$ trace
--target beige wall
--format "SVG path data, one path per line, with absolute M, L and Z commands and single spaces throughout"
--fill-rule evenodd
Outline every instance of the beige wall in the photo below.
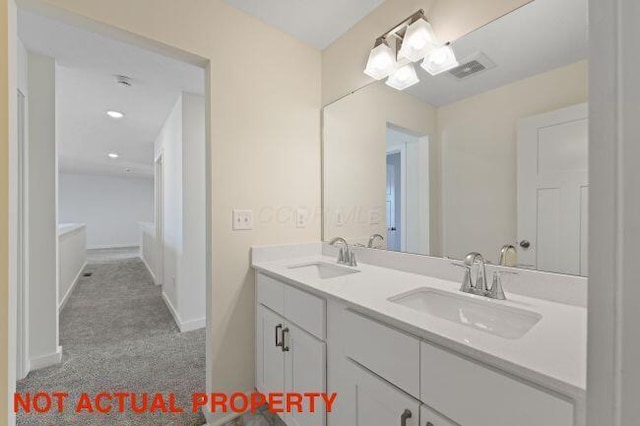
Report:
M 323 151 L 325 216 L 324 239 L 329 239 L 336 236 L 346 237 L 350 242 L 367 243 L 369 236 L 375 233 L 386 235 L 386 175 L 387 123 L 398 126 L 418 136 L 428 136 L 431 140 L 436 134 L 436 108 L 424 103 L 409 95 L 379 83 L 367 87 L 326 107 L 324 111 L 324 140 Z M 380 214 L 379 224 L 370 224 L 369 213 L 372 209 Z M 430 159 L 438 159 L 436 144 L 431 144 Z M 437 187 L 437 173 L 429 178 L 434 192 Z M 337 211 L 342 213 L 343 226 L 337 226 Z M 431 169 L 436 170 L 434 162 Z M 435 222 L 436 217 L 430 215 Z
M 369 52 L 377 37 L 411 14 L 423 8 L 441 42 L 453 41 L 475 29 L 531 1 L 532 0 L 484 0 L 480 1 L 460 0 L 387 0 L 325 50 L 322 55 L 322 100 L 324 106 L 374 80 L 363 74 Z
M 305 206 L 316 210 L 320 204 L 320 52 L 248 16 L 219 0 L 140 0 L 133 2 L 125 0 L 52 0 L 35 3 L 62 8 L 53 12 L 70 12 L 196 55 L 210 62 L 207 86 L 211 100 L 209 115 L 210 128 L 211 186 L 212 287 L 210 296 L 211 332 L 211 376 L 207 378 L 211 388 L 221 391 L 251 390 L 254 384 L 254 280 L 249 265 L 249 247 L 253 244 L 270 244 L 316 240 L 320 238 L 320 221 L 313 222 L 305 229 L 297 229 L 293 217 L 270 218 L 269 211 Z M 231 232 L 231 213 L 233 208 L 249 208 L 255 211 L 255 230 L 248 232 Z

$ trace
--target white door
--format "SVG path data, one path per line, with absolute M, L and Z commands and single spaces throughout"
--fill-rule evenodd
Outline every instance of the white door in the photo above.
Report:
M 256 386 L 258 390 L 263 393 L 276 392 L 283 392 L 284 388 L 284 357 L 281 343 L 284 325 L 284 321 L 281 317 L 260 304 L 257 309 L 257 333 Z
M 352 424 L 356 426 L 370 426 L 374 425 L 395 426 L 419 426 L 420 403 L 391 384 L 355 364 L 351 364 L 353 372 L 353 388 L 351 394 L 354 402 L 353 406 L 355 419 Z
M 587 246 L 588 152 L 588 109 L 586 103 L 566 108 L 520 120 L 518 134 L 518 222 L 519 262 L 521 266 L 547 271 L 587 276 Z
M 421 425 L 432 426 L 459 426 L 459 424 L 453 421 L 442 415 L 436 411 L 424 405 L 421 407 L 420 422 Z
M 326 344 L 297 327 L 287 323 L 284 334 L 285 366 L 285 388 L 287 393 L 326 392 Z M 326 422 L 325 404 L 318 400 L 315 405 L 314 413 L 310 412 L 309 404 L 303 404 L 303 412 L 299 413 L 294 410 L 285 416 L 286 422 L 289 426 L 324 426 Z

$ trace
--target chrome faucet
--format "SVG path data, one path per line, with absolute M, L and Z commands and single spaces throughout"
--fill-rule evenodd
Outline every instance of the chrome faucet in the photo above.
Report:
M 464 269 L 465 273 L 460 291 L 499 300 L 506 300 L 502 284 L 502 279 L 503 275 L 517 275 L 517 272 L 500 270 L 494 271 L 492 284 L 490 288 L 487 287 L 486 261 L 478 252 L 471 252 L 465 258 L 464 262 L 455 262 L 451 264 Z M 478 263 L 478 269 L 475 282 L 472 279 L 472 268 Z
M 471 252 L 465 257 L 464 264 L 472 268 L 477 262 L 478 266 L 478 269 L 475 282 L 472 282 L 470 292 L 479 295 L 486 295 L 488 289 L 487 284 L 486 264 L 485 260 L 481 254 L 476 252 Z
M 375 241 L 378 239 L 382 242 L 386 239 L 381 235 L 379 234 L 373 234 L 369 239 L 368 243 L 367 248 L 374 248 Z
M 344 245 L 340 249 L 337 261 L 340 265 L 341 264 L 353 267 L 357 267 L 357 262 L 355 252 L 354 253 L 345 238 L 341 237 L 336 237 L 328 243 L 332 246 L 336 246 L 338 243 L 342 243 Z

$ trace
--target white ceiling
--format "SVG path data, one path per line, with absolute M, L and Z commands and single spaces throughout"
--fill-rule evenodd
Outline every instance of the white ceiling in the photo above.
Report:
M 323 50 L 364 17 L 385 1 L 383 0 L 243 0 L 225 0 L 226 2 L 255 17 L 305 42 L 318 49 Z
M 138 176 L 153 176 L 153 142 L 181 92 L 204 93 L 204 71 L 200 68 L 162 56 L 152 52 L 34 14 L 22 11 L 19 15 L 19 36 L 28 50 L 56 58 L 56 75 L 59 164 L 60 171 L 69 172 Z M 115 84 L 115 74 L 131 76 L 133 87 L 125 87 Z M 124 119 L 114 120 L 105 115 L 107 110 L 123 111 Z M 114 161 L 106 155 L 114 151 L 121 156 Z
M 434 106 L 441 106 L 547 71 L 587 58 L 588 50 L 587 32 L 588 28 L 587 9 L 587 0 L 535 0 L 523 7 L 461 38 L 452 44 L 459 60 L 463 60 L 473 54 L 479 52 L 483 53 L 498 66 L 460 81 L 445 73 L 435 76 L 431 76 L 416 64 L 416 69 L 421 82 L 405 91 Z

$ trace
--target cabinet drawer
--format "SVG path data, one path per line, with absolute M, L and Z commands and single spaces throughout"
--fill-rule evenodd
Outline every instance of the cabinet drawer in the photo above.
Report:
M 258 304 L 261 304 L 282 315 L 284 315 L 284 291 L 285 285 L 282 283 L 264 274 L 258 273 L 256 281 L 256 295 Z
M 287 284 L 284 288 L 284 309 L 286 318 L 311 334 L 323 340 L 326 338 L 326 300 L 300 290 Z
M 346 355 L 365 367 L 416 398 L 420 395 L 419 391 L 420 345 L 419 340 L 354 312 L 347 310 L 344 315 L 345 349 Z
M 484 426 L 507 425 L 530 426 L 572 426 L 574 422 L 574 407 L 571 402 L 552 394 L 444 350 L 423 342 L 421 348 L 421 401 L 463 425 Z

